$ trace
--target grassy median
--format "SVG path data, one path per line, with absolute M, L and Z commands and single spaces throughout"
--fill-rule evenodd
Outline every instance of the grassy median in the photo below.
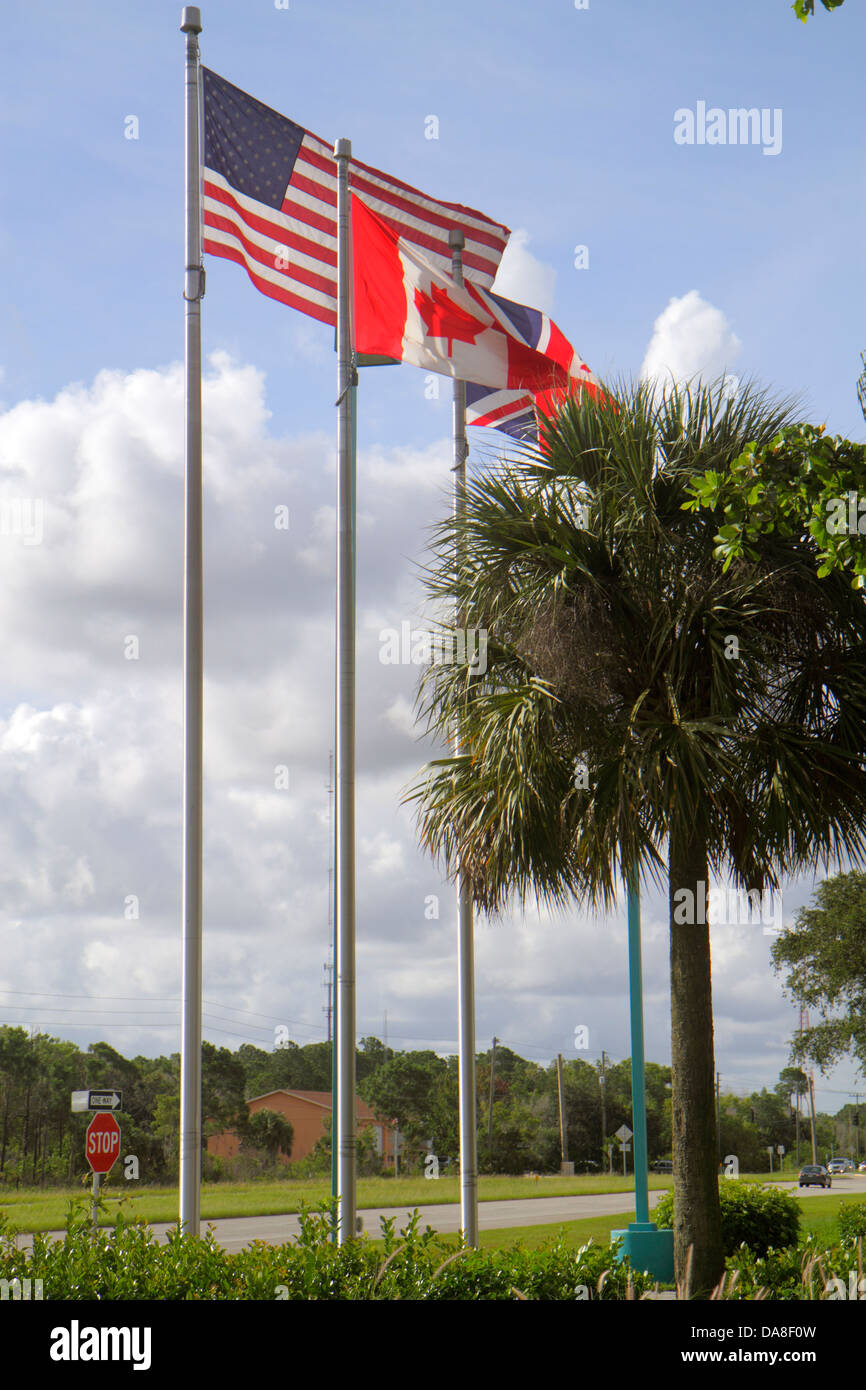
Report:
M 224 1218 L 297 1213 L 302 1203 L 311 1208 L 329 1199 L 331 1185 L 327 1179 L 290 1179 L 285 1181 L 205 1184 L 202 1190 L 202 1221 Z M 633 1192 L 633 1176 L 575 1176 L 543 1175 L 537 1178 L 501 1176 L 480 1177 L 479 1200 L 485 1201 Z M 80 1199 L 89 1189 L 89 1179 L 76 1188 L 0 1190 L 0 1210 L 17 1230 L 32 1232 L 65 1229 L 69 1200 Z M 357 1208 L 419 1206 L 460 1201 L 458 1178 L 445 1176 L 433 1181 L 421 1177 L 360 1179 L 358 1183 Z M 150 1222 L 175 1222 L 179 1208 L 176 1187 L 149 1188 L 117 1178 L 103 1185 L 102 1194 L 107 1205 L 106 1225 L 119 1209 L 130 1219 L 141 1217 Z M 650 1175 L 650 1190 L 662 1190 L 672 1187 L 671 1177 Z M 610 1218 L 615 1224 L 627 1222 L 627 1215 Z M 754 1180 L 767 1181 L 769 1174 L 758 1174 Z

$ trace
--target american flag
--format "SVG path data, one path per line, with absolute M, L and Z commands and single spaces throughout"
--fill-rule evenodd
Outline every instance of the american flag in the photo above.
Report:
M 205 251 L 242 264 L 259 291 L 332 326 L 337 322 L 337 166 L 332 146 L 204 67 L 202 71 L 204 125 L 203 246 Z M 421 249 L 449 273 L 452 261 L 448 240 L 449 229 L 462 227 L 465 237 L 463 260 L 466 277 L 488 288 L 492 283 L 510 233 L 508 228 L 463 205 L 439 202 L 403 182 L 353 159 L 349 162 L 350 187 L 400 235 Z
M 536 398 L 525 391 L 491 388 L 475 383 L 466 383 L 466 425 L 495 428 L 521 441 L 535 441 L 538 431 L 537 410 L 548 413 L 544 406 L 554 408 L 562 392 L 546 393 L 550 400 Z M 587 365 L 551 319 L 539 310 L 512 302 L 497 295 L 490 294 L 505 316 L 512 329 L 529 347 L 554 359 L 569 373 L 575 387 L 582 388 L 594 395 L 598 393 L 598 382 Z

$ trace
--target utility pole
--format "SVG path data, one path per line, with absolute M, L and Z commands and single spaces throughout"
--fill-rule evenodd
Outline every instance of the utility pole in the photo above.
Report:
M 814 1080 L 813 1075 L 810 1071 L 809 1078 L 810 1108 L 811 1136 L 812 1158 L 813 1164 L 817 1164 L 817 1152 L 814 1091 Z
M 601 1094 L 602 1141 L 602 1148 L 604 1151 L 607 1134 L 606 1109 L 605 1051 L 603 1050 L 601 1056 L 600 1082 Z M 608 1148 L 609 1171 L 612 1172 L 612 1165 L 610 1161 L 610 1149 Z
M 721 1162 L 721 1139 L 720 1116 L 720 1073 L 716 1072 L 716 1105 L 717 1127 L 717 1140 L 719 1161 Z
M 810 1105 L 810 1117 L 812 1160 L 812 1165 L 818 1165 L 817 1153 L 814 1094 L 814 1073 L 810 1067 L 807 1077 L 809 1087 Z M 800 1034 L 809 1029 L 809 1017 L 808 1010 L 801 1005 L 799 1013 L 799 1030 Z
M 564 1098 L 563 1069 L 563 1061 L 562 1054 L 557 1055 L 557 1075 L 560 1131 L 561 1163 L 563 1168 L 567 1161 L 567 1137 Z
M 488 1157 L 492 1160 L 493 1109 L 494 1091 L 494 1080 L 496 1047 L 499 1040 L 494 1036 L 492 1040 L 490 1080 L 489 1091 L 488 1116 Z

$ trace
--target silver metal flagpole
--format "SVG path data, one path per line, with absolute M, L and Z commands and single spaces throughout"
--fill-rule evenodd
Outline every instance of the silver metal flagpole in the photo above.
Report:
M 338 1244 L 344 1244 L 356 1235 L 355 968 L 355 461 L 353 441 L 354 370 L 351 339 L 349 277 L 351 268 L 349 216 L 350 210 L 349 173 L 351 141 L 340 138 L 335 146 L 338 174 L 338 311 L 337 334 L 338 376 L 338 425 L 336 679 L 336 874 L 337 1010 L 337 1099 L 336 1138 L 338 1157 Z
M 468 1246 L 478 1247 L 477 1105 L 476 1100 L 474 956 L 473 907 L 468 879 L 461 868 L 458 872 L 457 903 L 458 931 L 458 988 L 459 1126 L 461 1191 L 461 1229 Z M 465 494 L 467 445 L 465 423 L 465 382 L 455 380 L 453 386 L 453 470 L 454 476 L 453 517 L 458 523 L 465 511 Z M 452 254 L 452 275 L 459 285 L 463 284 L 462 254 L 465 234 L 459 228 L 449 231 L 449 244 Z M 455 727 L 452 750 L 456 758 L 462 755 L 462 744 L 459 732 Z M 456 626 L 465 628 L 465 616 L 457 602 Z M 458 541 L 455 562 L 459 568 L 461 557 Z
M 204 290 L 201 243 L 198 35 L 202 27 L 199 7 L 183 8 L 181 30 L 186 34 L 185 177 L 186 181 L 185 358 L 186 373 L 184 650 L 183 901 L 183 945 L 180 1156 L 180 1222 L 186 1234 L 199 1235 L 200 1219 L 201 1149 L 202 928 L 202 658 L 201 351 L 201 300 Z

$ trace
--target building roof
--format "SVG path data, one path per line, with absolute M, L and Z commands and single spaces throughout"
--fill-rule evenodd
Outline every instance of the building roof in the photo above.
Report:
M 277 1095 L 288 1095 L 302 1100 L 330 1111 L 332 1106 L 332 1097 L 330 1091 L 315 1091 L 278 1088 L 262 1095 L 251 1098 L 246 1102 L 248 1105 L 254 1101 L 261 1101 Z M 356 1096 L 356 1110 L 359 1118 L 375 1120 L 378 1118 L 373 1111 L 361 1098 Z

